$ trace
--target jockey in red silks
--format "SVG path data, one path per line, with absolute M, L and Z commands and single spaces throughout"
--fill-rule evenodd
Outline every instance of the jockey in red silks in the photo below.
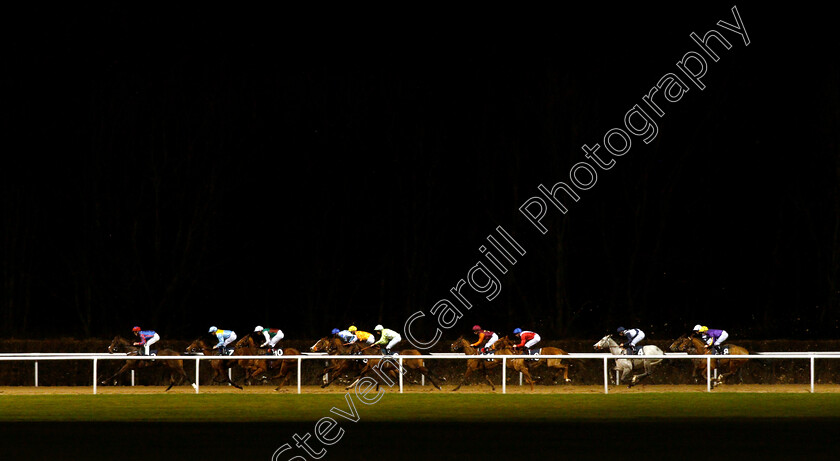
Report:
M 526 350 L 528 355 L 537 355 L 537 351 L 532 351 L 532 347 L 538 343 L 541 339 L 537 333 L 530 331 L 524 331 L 520 328 L 516 328 L 513 332 L 515 336 L 519 337 L 521 341 L 519 344 L 512 346 L 515 348 L 520 348 L 524 347 Z
M 155 343 L 160 339 L 159 335 L 153 330 L 142 330 L 139 326 L 135 326 L 132 330 L 134 334 L 140 338 L 140 342 L 134 342 L 133 345 L 138 346 L 143 346 L 139 352 L 142 355 L 149 355 L 150 346 Z

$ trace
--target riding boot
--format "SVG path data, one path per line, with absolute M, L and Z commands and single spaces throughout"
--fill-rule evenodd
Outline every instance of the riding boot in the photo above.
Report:
M 390 349 L 386 349 L 385 351 L 385 355 L 390 355 L 388 356 L 392 355 L 392 351 Z

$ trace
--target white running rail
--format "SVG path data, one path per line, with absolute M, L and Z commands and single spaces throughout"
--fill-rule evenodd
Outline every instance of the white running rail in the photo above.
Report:
M 233 358 L 237 360 L 297 360 L 297 393 L 301 394 L 301 365 L 304 360 L 344 359 L 351 360 L 360 360 L 360 355 L 307 355 L 283 356 L 265 355 L 243 356 L 205 356 L 201 355 L 169 356 L 129 356 L 118 354 L 96 354 L 74 353 L 41 354 L 37 353 L 15 354 L 0 354 L 0 361 L 35 361 L 35 378 L 37 387 L 38 371 L 38 362 L 47 361 L 76 360 L 93 360 L 93 394 L 97 394 L 97 369 L 99 360 L 174 360 L 195 361 L 195 393 L 199 392 L 198 380 L 201 360 L 229 360 Z M 810 363 L 810 392 L 814 393 L 815 377 L 815 359 L 840 359 L 840 352 L 798 352 L 794 353 L 768 352 L 765 353 L 733 356 L 691 355 L 679 353 L 660 355 L 633 356 L 633 360 L 658 359 L 674 360 L 695 359 L 703 359 L 707 361 L 707 391 L 711 391 L 712 376 L 710 370 L 711 360 L 734 358 L 741 359 L 808 359 Z M 603 361 L 604 381 L 604 394 L 609 393 L 609 369 L 608 360 L 613 359 L 627 359 L 627 356 L 602 353 L 571 353 L 566 355 L 542 355 L 530 357 L 544 359 L 586 359 Z M 443 360 L 471 360 L 479 356 L 446 354 L 416 356 L 402 355 L 389 356 L 375 355 L 365 355 L 364 359 L 392 359 L 399 366 L 399 392 L 403 393 L 403 359 Z M 529 357 L 520 355 L 494 355 L 481 358 L 502 359 L 502 392 L 506 393 L 507 360 L 521 360 Z

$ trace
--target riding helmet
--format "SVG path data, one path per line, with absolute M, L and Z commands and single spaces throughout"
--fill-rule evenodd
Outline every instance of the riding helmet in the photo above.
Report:
M 218 330 L 217 327 L 213 326 L 211 326 L 209 330 L 209 333 L 213 333 L 217 331 Z
M 380 331 L 384 329 L 384 327 L 380 324 L 379 324 L 375 326 L 374 331 Z
M 263 330 L 263 327 L 261 326 L 257 326 L 254 331 L 255 332 L 259 332 Z
M 480 331 L 481 329 L 482 328 L 478 325 L 476 325 L 472 327 L 472 330 L 475 331 Z
M 137 332 L 141 331 L 141 328 L 138 326 L 134 326 L 136 327 L 133 327 L 132 331 Z
M 513 330 L 513 334 L 520 334 L 522 332 L 521 328 L 516 328 Z
M 619 328 L 618 326 L 617 333 L 620 334 L 625 331 L 625 328 L 620 326 Z
M 350 326 L 348 329 L 348 331 L 352 332 L 356 332 L 357 330 L 358 329 L 354 326 Z
M 337 328 L 335 328 L 331 331 L 331 335 L 332 333 L 333 335 L 338 333 L 341 331 Z

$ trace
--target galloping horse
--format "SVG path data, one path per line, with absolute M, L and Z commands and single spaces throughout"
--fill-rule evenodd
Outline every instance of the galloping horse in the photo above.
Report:
M 396 380 L 398 377 L 399 370 L 397 365 L 398 355 L 390 359 L 369 359 L 360 372 L 345 389 L 350 389 L 362 378 L 376 368 L 386 373 Z M 422 358 L 411 358 L 403 357 L 403 366 L 404 372 L 408 370 L 416 370 L 428 379 L 436 389 L 441 390 L 437 380 L 443 380 L 426 367 Z M 381 353 L 378 347 L 370 346 L 363 347 L 358 342 L 355 345 L 360 348 L 361 355 L 380 355 Z M 415 349 L 404 349 L 397 353 L 402 356 L 420 357 L 421 353 Z M 377 380 L 377 391 L 379 388 L 379 383 Z M 384 360 L 384 365 L 380 365 Z
M 296 359 L 273 359 L 271 360 L 239 360 L 238 364 L 246 369 L 246 373 L 245 378 L 252 378 L 271 370 L 278 369 L 277 373 L 273 376 L 269 376 L 269 381 L 273 382 L 279 379 L 281 383 L 273 390 L 278 391 L 288 380 L 292 370 L 296 369 Z M 264 349 L 260 349 L 256 344 L 255 337 L 258 333 L 252 333 L 237 341 L 235 348 L 234 356 L 239 355 L 264 355 Z M 293 356 L 300 355 L 299 350 L 292 348 L 285 348 L 282 355 L 289 355 Z
M 635 367 L 643 366 L 645 371 L 644 373 L 637 375 L 633 375 L 628 388 L 630 388 L 643 378 L 648 376 L 652 373 L 655 366 L 661 363 L 664 359 L 648 359 L 635 358 L 631 359 L 616 359 L 616 370 L 622 371 L 619 381 L 623 381 L 631 371 Z M 612 339 L 611 335 L 607 335 L 594 345 L 595 350 L 608 349 L 614 355 L 623 355 L 625 351 Z M 647 345 L 642 348 L 643 355 L 664 355 L 664 352 L 656 346 L 652 345 Z
M 157 361 L 145 360 L 127 360 L 125 364 L 114 375 L 100 381 L 103 385 L 114 379 L 127 371 L 158 366 L 166 367 L 170 373 L 170 383 L 166 390 L 170 390 L 176 383 L 176 377 L 180 377 L 184 378 L 195 388 L 196 386 L 186 373 L 183 367 L 183 360 L 161 360 Z M 129 355 L 137 355 L 139 351 L 143 346 L 135 346 L 129 341 L 117 335 L 107 349 L 112 354 L 125 352 Z M 162 349 L 157 352 L 156 356 L 180 356 L 176 351 L 169 349 Z
M 507 367 L 520 372 L 530 386 L 532 392 L 534 389 L 534 381 L 531 376 L 529 367 L 525 359 L 508 359 L 506 361 Z M 501 355 L 521 355 L 521 352 L 517 352 L 513 347 L 512 342 L 508 340 L 504 342 L 501 338 L 491 347 L 495 352 Z M 502 339 L 507 339 L 507 337 Z
M 309 349 L 313 352 L 326 352 L 330 355 L 353 355 L 359 351 L 358 342 L 346 347 L 340 338 L 327 336 L 320 339 Z M 358 372 L 362 370 L 361 361 L 351 360 L 341 360 L 333 359 L 330 366 L 325 367 L 318 377 L 322 379 L 326 375 L 331 377 L 320 387 L 325 388 L 338 378 L 352 372 Z
M 487 371 L 500 365 L 502 360 L 492 360 L 490 355 L 486 355 L 481 358 L 471 359 L 467 360 L 467 369 L 460 382 L 452 391 L 458 391 L 473 371 L 479 370 L 483 371 L 484 375 L 492 390 L 496 389 Z M 477 349 L 469 344 L 471 343 L 462 336 L 450 345 L 451 352 L 463 351 L 467 355 L 479 355 Z
M 712 380 L 712 387 L 719 385 L 724 383 L 724 379 L 738 371 L 748 360 L 744 359 L 720 358 L 711 361 L 711 368 L 708 372 L 712 372 L 717 368 L 721 372 L 716 379 Z M 679 352 L 686 352 L 692 355 L 707 355 L 711 353 L 703 342 L 695 336 L 683 335 L 675 340 L 669 347 L 672 351 Z M 716 357 L 723 357 L 735 355 L 748 355 L 749 353 L 745 348 L 731 344 L 726 346 L 729 354 L 719 355 Z M 705 371 L 707 361 L 704 359 L 694 359 L 694 368 L 691 376 L 695 378 L 698 372 Z
M 535 361 L 526 361 L 525 363 L 529 368 L 533 368 L 545 364 L 549 370 L 554 369 L 555 371 L 552 378 L 552 382 L 556 383 L 561 371 L 563 371 L 564 382 L 572 382 L 568 375 L 569 366 L 568 363 L 564 363 L 563 359 L 539 359 Z M 497 351 L 504 348 L 509 348 L 512 354 L 517 355 L 525 352 L 520 349 L 513 349 L 513 342 L 506 336 L 497 341 L 492 348 Z M 567 355 L 569 354 L 560 348 L 550 347 L 542 347 L 540 355 Z M 538 355 L 533 358 L 538 358 Z M 501 355 L 507 355 L 506 353 Z
M 210 361 L 213 372 L 213 382 L 225 382 L 241 390 L 242 387 L 230 380 L 226 371 L 236 365 L 237 360 L 233 359 L 226 359 L 222 360 L 212 360 Z M 203 338 L 198 338 L 189 345 L 186 350 L 186 354 L 196 354 L 200 353 L 204 355 L 213 355 L 217 352 L 212 347 L 212 341 L 209 342 Z

